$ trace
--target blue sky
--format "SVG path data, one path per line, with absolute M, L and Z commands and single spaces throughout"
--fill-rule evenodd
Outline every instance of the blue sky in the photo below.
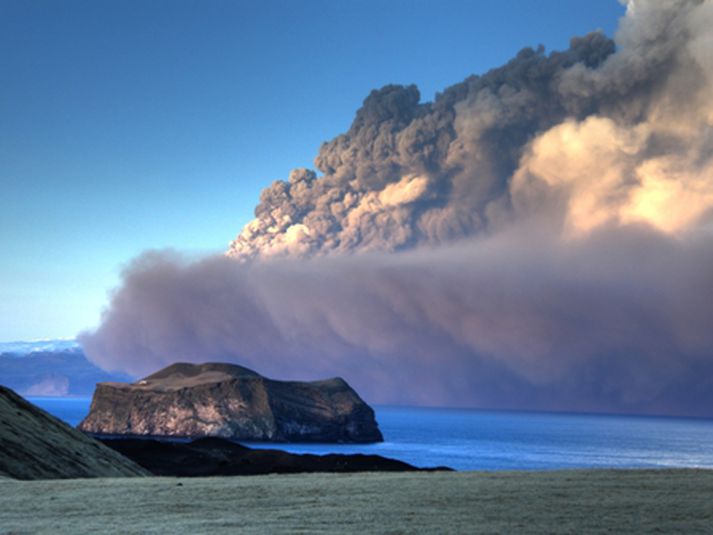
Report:
M 117 285 L 121 266 L 146 248 L 173 248 L 194 253 L 221 252 L 251 217 L 261 189 L 295 167 L 310 166 L 320 144 L 345 130 L 368 91 L 390 83 L 417 83 L 425 101 L 450 84 L 504 63 L 523 47 L 543 44 L 549 50 L 566 48 L 570 37 L 600 28 L 611 35 L 624 9 L 616 0 L 460 1 L 337 1 L 247 2 L 168 0 L 67 1 L 0 0 L 0 341 L 68 336 L 97 324 L 110 290 Z

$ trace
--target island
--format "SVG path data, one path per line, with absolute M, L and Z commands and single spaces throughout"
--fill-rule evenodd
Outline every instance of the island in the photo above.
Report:
M 235 441 L 278 442 L 369 443 L 383 441 L 372 408 L 341 378 L 307 382 L 272 380 L 242 366 L 224 363 L 210 363 L 200 364 L 176 363 L 134 383 L 105 382 L 97 384 L 88 416 L 79 424 L 79 430 L 101 437 L 123 436 L 166 437 L 184 438 L 219 437 Z

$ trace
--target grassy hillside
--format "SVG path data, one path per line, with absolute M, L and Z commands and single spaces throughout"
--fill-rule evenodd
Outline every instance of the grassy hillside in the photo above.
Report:
M 713 471 L 692 470 L 628 471 L 553 471 L 549 472 L 393 474 L 379 473 L 344 475 L 325 474 L 190 479 L 148 478 L 38 481 L 0 481 L 0 532 L 63 533 L 91 533 L 108 529 L 125 533 L 532 533 L 670 532 L 705 533 L 713 524 Z
M 4 474 L 19 479 L 69 478 L 90 477 L 117 477 L 149 475 L 144 469 L 97 441 L 92 439 L 23 399 L 10 389 L 0 386 L 0 476 Z M 0 521 L 0 531 L 4 528 Z

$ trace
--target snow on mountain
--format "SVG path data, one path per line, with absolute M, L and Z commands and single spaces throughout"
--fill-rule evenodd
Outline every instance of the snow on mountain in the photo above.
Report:
M 73 339 L 41 339 L 43 340 L 4 342 L 0 342 L 0 354 L 7 354 L 24 355 L 42 352 L 77 351 L 81 350 L 79 344 Z

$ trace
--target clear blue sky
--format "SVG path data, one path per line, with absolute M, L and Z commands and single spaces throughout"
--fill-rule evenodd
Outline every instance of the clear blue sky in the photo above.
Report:
M 346 129 L 359 105 L 371 89 L 390 83 L 417 83 L 425 101 L 447 86 L 504 63 L 522 47 L 543 44 L 549 50 L 566 48 L 570 37 L 601 29 L 611 36 L 624 9 L 616 0 L 425 1 L 421 0 L 333 1 L 89 0 L 0 0 L 0 341 L 67 336 L 97 324 L 109 291 L 117 285 L 121 266 L 144 249 L 169 247 L 196 253 L 222 251 L 251 216 L 261 188 L 298 166 L 310 166 L 320 144 Z

